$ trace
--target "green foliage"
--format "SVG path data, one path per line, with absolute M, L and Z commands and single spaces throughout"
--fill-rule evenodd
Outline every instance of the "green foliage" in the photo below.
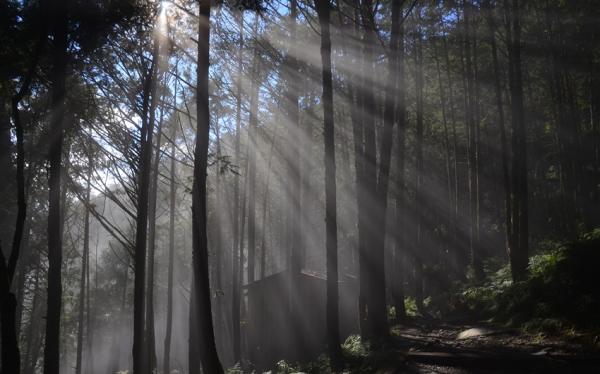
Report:
M 310 374 L 314 374 L 331 372 L 331 369 L 328 356 L 322 353 L 317 359 L 305 364 L 293 364 L 288 362 L 284 360 L 277 362 L 276 366 L 273 371 L 273 373 L 280 374 L 305 373 Z
M 417 309 L 416 300 L 412 297 L 406 297 L 405 300 L 405 308 L 407 317 L 415 317 L 419 314 Z
M 228 374 L 243 374 L 244 371 L 239 363 L 237 363 L 232 367 L 227 369 L 226 372 Z
M 344 354 L 346 365 L 346 370 L 351 373 L 374 373 L 386 368 L 399 368 L 404 364 L 405 358 L 394 345 L 393 339 L 382 344 L 368 341 L 363 341 L 359 335 L 350 335 L 342 345 L 342 349 Z
M 343 353 L 348 356 L 359 357 L 364 357 L 368 356 L 371 352 L 371 347 L 369 342 L 363 342 L 360 335 L 350 335 L 342 345 Z
M 374 373 L 383 368 L 390 367 L 398 368 L 403 365 L 405 357 L 398 350 L 394 348 L 393 341 L 383 344 L 378 344 L 368 341 L 363 341 L 359 335 L 350 335 L 341 346 L 344 357 L 344 362 L 345 366 L 344 373 Z M 284 360 L 279 361 L 271 372 L 279 374 L 305 373 L 310 374 L 331 373 L 331 368 L 329 358 L 327 354 L 322 354 L 317 359 L 305 364 L 293 364 Z M 229 369 L 228 373 L 232 374 L 240 372 L 233 369 Z
M 510 279 L 510 270 L 508 266 L 503 267 L 495 273 L 481 286 L 467 288 L 460 295 L 468 311 L 481 317 L 487 317 L 499 322 L 522 327 L 528 331 L 536 331 L 548 334 L 556 334 L 563 333 L 572 327 L 583 329 L 594 329 L 600 327 L 600 315 L 595 311 L 600 310 L 600 290 L 597 286 L 597 272 L 600 267 L 600 229 L 582 235 L 576 242 L 562 244 L 550 242 L 541 243 L 542 252 L 530 258 L 529 271 L 529 278 L 525 281 L 513 284 Z

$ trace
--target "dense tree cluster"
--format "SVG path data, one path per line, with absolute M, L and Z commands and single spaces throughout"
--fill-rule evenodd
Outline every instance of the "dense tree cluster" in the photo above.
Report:
M 0 305 L 1 373 L 94 373 L 132 370 L 134 374 L 156 372 L 220 373 L 228 366 L 252 371 L 256 351 L 247 337 L 270 326 L 256 325 L 251 287 L 266 287 L 276 274 L 289 273 L 279 285 L 287 295 L 267 308 L 287 310 L 289 340 L 306 346 L 307 312 L 319 302 L 300 298 L 304 274 L 324 281 L 327 351 L 334 371 L 344 368 L 340 321 L 353 312 L 361 338 L 377 343 L 387 340 L 391 325 L 406 319 L 405 301 L 413 299 L 420 314 L 433 313 L 430 301 L 464 285 L 478 285 L 501 266 L 508 263 L 514 283 L 528 280 L 529 259 L 547 239 L 574 239 L 600 225 L 600 8 L 594 0 L 569 1 L 467 0 L 423 1 L 320 0 L 238 1 L 10 0 L 0 3 Z M 351 311 L 341 305 L 343 284 L 351 284 L 356 291 Z

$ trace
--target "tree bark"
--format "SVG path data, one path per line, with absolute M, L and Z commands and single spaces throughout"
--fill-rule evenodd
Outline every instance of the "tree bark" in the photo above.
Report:
M 175 148 L 176 130 L 176 126 L 172 125 L 171 139 L 173 143 L 171 147 L 170 178 L 170 192 L 169 199 L 170 203 L 169 220 L 169 238 L 167 294 L 167 305 L 166 328 L 164 343 L 163 373 L 170 373 L 170 355 L 172 332 L 173 298 L 174 255 L 175 251 L 175 224 L 176 184 L 175 180 L 176 174 L 176 153 Z
M 157 366 L 155 337 L 154 314 L 154 269 L 156 241 L 156 212 L 157 196 L 158 180 L 160 160 L 160 149 L 162 137 L 163 113 L 163 109 L 161 107 L 156 140 L 156 151 L 154 155 L 153 169 L 151 175 L 152 179 L 149 194 L 149 209 L 148 216 L 149 238 L 147 260 L 146 305 L 146 320 L 145 335 L 146 349 L 149 368 L 151 372 L 155 370 Z
M 301 188 L 302 184 L 301 167 L 300 146 L 302 139 L 299 117 L 299 92 L 298 88 L 299 70 L 300 66 L 296 56 L 297 48 L 291 47 L 292 51 L 287 57 L 288 80 L 287 84 L 288 88 L 286 93 L 287 105 L 287 117 L 292 127 L 289 138 L 289 143 L 290 151 L 288 164 L 290 179 L 290 207 L 289 238 L 290 260 L 291 269 L 293 273 L 300 273 L 302 266 L 302 235 L 301 216 L 302 212 L 301 203 Z M 290 0 L 290 45 L 295 46 L 297 35 L 297 7 L 296 0 Z
M 241 255 L 242 249 L 240 245 L 240 215 L 239 208 L 240 202 L 239 173 L 235 173 L 234 178 L 233 224 L 232 233 L 233 237 L 232 258 L 232 274 L 233 280 L 232 301 L 233 349 L 233 358 L 236 363 L 241 361 L 240 322 L 240 295 L 241 283 L 240 270 L 243 266 L 241 262 Z M 235 145 L 235 164 L 239 167 L 241 162 L 240 153 L 241 117 L 241 109 L 242 91 L 241 82 L 243 66 L 243 49 L 244 45 L 243 36 L 243 13 L 241 10 L 238 15 L 240 40 L 240 44 L 238 47 L 238 66 L 236 88 L 236 122 Z
M 406 249 L 405 237 L 406 223 L 406 210 L 405 163 L 406 114 L 406 91 L 405 68 L 404 33 L 404 22 L 399 22 L 398 28 L 397 63 L 396 71 L 397 79 L 396 104 L 395 119 L 397 123 L 396 174 L 396 203 L 395 207 L 396 231 L 393 259 L 394 279 L 394 283 L 392 286 L 392 299 L 396 314 L 396 322 L 400 322 L 406 318 L 406 311 L 404 301 L 404 261 Z M 403 17 L 401 5 L 398 16 Z
M 85 304 L 86 278 L 86 271 L 89 258 L 89 221 L 90 215 L 88 207 L 90 204 L 91 184 L 91 180 L 93 169 L 93 159 L 91 155 L 89 155 L 86 194 L 86 201 L 84 221 L 84 240 L 81 267 L 80 290 L 79 296 L 78 317 L 77 344 L 75 374 L 81 374 L 83 350 L 83 333 Z
M 202 339 L 200 346 L 200 359 L 205 373 L 223 373 L 223 369 L 219 360 L 215 343 L 212 315 L 210 286 L 209 280 L 207 231 L 207 209 L 206 202 L 207 192 L 206 179 L 210 126 L 208 76 L 209 64 L 210 18 L 211 5 L 210 0 L 201 0 L 199 13 L 197 72 L 197 94 L 196 98 L 197 114 L 196 146 L 194 154 L 194 168 L 192 194 L 193 254 L 194 291 L 196 299 L 191 299 L 197 308 L 198 314 L 198 327 L 196 332 Z
M 336 181 L 335 148 L 332 75 L 330 25 L 330 0 L 315 0 L 315 4 L 318 15 L 321 33 L 322 90 L 322 101 L 324 113 L 324 138 L 325 160 L 325 187 L 326 241 L 327 291 L 326 313 L 327 317 L 327 336 L 328 346 L 332 368 L 337 371 L 343 367 L 340 343 L 339 320 L 338 260 L 337 246 Z
M 498 59 L 497 46 L 495 34 L 496 32 L 496 25 L 492 11 L 491 5 L 488 0 L 485 4 L 487 13 L 487 18 L 489 34 L 489 41 L 491 48 L 492 61 L 494 80 L 494 84 L 495 98 L 498 115 L 498 124 L 500 132 L 503 183 L 504 191 L 505 228 L 506 254 L 510 254 L 512 231 L 511 222 L 512 210 L 510 196 L 511 198 L 511 189 L 509 169 L 509 153 L 507 145 L 504 110 L 502 96 L 502 88 L 500 76 L 500 71 Z
M 365 162 L 363 110 L 364 104 L 363 99 L 364 95 L 360 91 L 364 83 L 365 79 L 351 70 L 348 77 L 348 100 L 350 101 L 355 167 L 355 182 L 357 213 L 357 228 L 358 232 L 357 249 L 358 255 L 359 289 L 358 305 L 359 307 L 359 324 L 361 337 L 366 339 L 369 333 L 368 323 L 366 311 L 366 299 L 368 280 L 368 273 L 366 263 L 366 217 L 365 210 L 366 204 L 365 200 L 364 179 Z M 356 40 L 360 39 L 360 5 L 358 1 L 353 2 L 354 13 L 353 28 L 350 37 Z M 359 59 L 357 48 L 350 47 L 350 53 L 356 53 L 353 57 L 357 63 Z M 355 80 L 359 83 L 354 84 Z
M 419 23 L 417 27 L 415 39 L 416 46 L 415 48 L 416 80 L 415 84 L 416 92 L 416 133 L 415 137 L 416 167 L 415 203 L 416 221 L 416 247 L 414 251 L 414 274 L 415 298 L 418 310 L 423 312 L 423 257 L 425 250 L 423 243 L 423 231 L 424 213 L 425 207 L 422 188 L 424 167 L 423 166 L 423 108 L 424 104 L 423 91 L 424 82 L 423 69 L 422 39 L 421 20 L 421 9 L 417 9 L 417 18 Z
M 260 66 L 258 46 L 255 42 L 254 48 L 253 67 L 251 82 L 251 95 L 248 133 L 250 145 L 248 178 L 248 264 L 247 273 L 248 283 L 254 282 L 255 278 L 256 242 L 256 160 L 257 156 L 258 126 L 258 105 L 260 84 L 258 83 Z M 254 28 L 254 36 L 258 37 L 258 25 L 259 19 L 257 14 L 255 19 Z
M 367 306 L 367 312 L 366 317 L 368 326 L 364 334 L 368 337 L 385 337 L 387 333 L 387 315 L 385 303 L 385 281 L 384 260 L 381 251 L 376 244 L 378 239 L 375 230 L 377 211 L 375 207 L 377 199 L 377 152 L 375 127 L 379 119 L 379 111 L 375 103 L 374 93 L 369 82 L 361 89 L 363 97 L 363 109 L 362 118 L 363 122 L 364 154 L 363 185 L 365 196 L 364 205 L 368 226 L 364 232 L 365 239 L 364 244 L 368 243 L 374 246 L 368 250 L 363 248 L 364 252 L 361 262 L 361 288 L 360 292 Z M 365 0 L 361 5 L 361 18 L 364 28 L 363 62 L 362 67 L 365 74 L 374 63 L 374 47 L 377 43 L 373 5 L 372 0 Z
M 22 241 L 26 226 L 27 203 L 25 193 L 25 177 L 24 173 L 25 165 L 24 132 L 20 116 L 19 105 L 24 96 L 28 94 L 39 59 L 46 35 L 45 29 L 37 43 L 32 60 L 19 90 L 12 99 L 12 114 L 17 144 L 16 171 L 17 193 L 17 213 L 11 251 L 7 262 L 2 252 L 0 256 L 0 312 L 1 326 L 0 335 L 2 343 L 1 360 L 6 372 L 20 373 L 21 359 L 18 341 L 21 321 L 22 303 L 18 303 L 15 294 L 10 290 L 22 248 L 26 245 Z M 19 271 L 18 288 L 24 281 L 24 268 Z M 2 161 L 4 167 L 4 162 L 9 162 L 8 158 Z M 18 297 L 23 295 L 22 289 Z M 9 153 L 9 146 L 5 150 Z M 4 110 L 4 102 L 2 106 Z
M 466 0 L 463 2 L 464 26 L 464 55 L 465 65 L 466 91 L 466 124 L 468 135 L 468 165 L 469 187 L 469 244 L 471 259 L 471 266 L 473 270 L 475 281 L 480 282 L 483 278 L 483 271 L 480 256 L 480 251 L 478 237 L 478 161 L 477 155 L 478 149 L 476 127 L 478 127 L 474 113 L 476 105 L 475 92 L 475 80 L 473 76 L 474 67 L 471 54 L 473 50 L 471 46 L 471 27 L 470 22 L 472 5 Z
M 65 111 L 67 57 L 67 34 L 68 30 L 67 19 L 67 1 L 56 1 L 54 5 L 53 44 L 51 81 L 52 99 L 51 135 L 48 155 L 49 165 L 49 175 L 48 179 L 49 195 L 48 218 L 48 271 L 46 332 L 44 350 L 44 374 L 58 374 L 60 363 L 60 321 L 62 298 L 61 268 L 62 264 L 61 204 L 61 183 L 64 117 Z
M 388 333 L 386 295 L 385 273 L 380 271 L 385 268 L 385 249 L 387 204 L 391 158 L 393 142 L 393 132 L 397 102 L 397 93 L 399 86 L 398 63 L 398 53 L 401 18 L 401 3 L 397 1 L 392 3 L 392 19 L 388 63 L 388 79 L 385 87 L 384 98 L 383 131 L 381 136 L 380 157 L 377 179 L 375 202 L 375 225 L 373 257 L 377 275 L 374 279 L 375 283 L 372 285 L 374 294 L 371 308 L 372 312 L 372 330 L 375 337 L 387 337 Z
M 143 94 L 140 157 L 138 161 L 137 202 L 136 233 L 134 252 L 134 330 L 132 355 L 133 359 L 133 374 L 143 374 L 148 370 L 147 365 L 145 343 L 145 291 L 147 238 L 148 222 L 149 194 L 149 183 L 152 159 L 152 141 L 154 129 L 154 105 L 150 102 L 155 100 L 155 79 L 158 60 L 158 42 L 155 41 L 152 61 L 149 71 L 145 73 Z
M 524 280 L 527 276 L 528 256 L 528 194 L 527 171 L 527 150 L 526 133 L 524 121 L 522 77 L 521 68 L 520 25 L 519 0 L 504 0 L 508 23 L 507 32 L 509 64 L 509 85 L 511 100 L 511 110 L 512 132 L 511 144 L 512 152 L 512 184 L 511 188 L 512 224 L 513 245 L 509 254 L 512 276 L 515 282 Z

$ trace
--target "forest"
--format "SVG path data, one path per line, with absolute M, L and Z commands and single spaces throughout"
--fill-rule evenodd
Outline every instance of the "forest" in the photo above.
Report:
M 439 373 L 600 373 L 600 2 L 591 0 L 0 0 L 0 374 Z

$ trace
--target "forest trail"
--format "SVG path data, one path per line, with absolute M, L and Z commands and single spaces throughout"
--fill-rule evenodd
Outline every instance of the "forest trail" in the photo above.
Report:
M 467 324 L 420 323 L 398 326 L 394 328 L 397 343 L 395 347 L 406 354 L 405 365 L 379 370 L 381 374 L 404 373 L 527 373 L 600 373 L 600 351 L 585 343 L 583 336 L 575 336 L 570 339 L 549 337 L 540 335 L 531 335 L 515 329 L 507 329 L 485 323 Z

